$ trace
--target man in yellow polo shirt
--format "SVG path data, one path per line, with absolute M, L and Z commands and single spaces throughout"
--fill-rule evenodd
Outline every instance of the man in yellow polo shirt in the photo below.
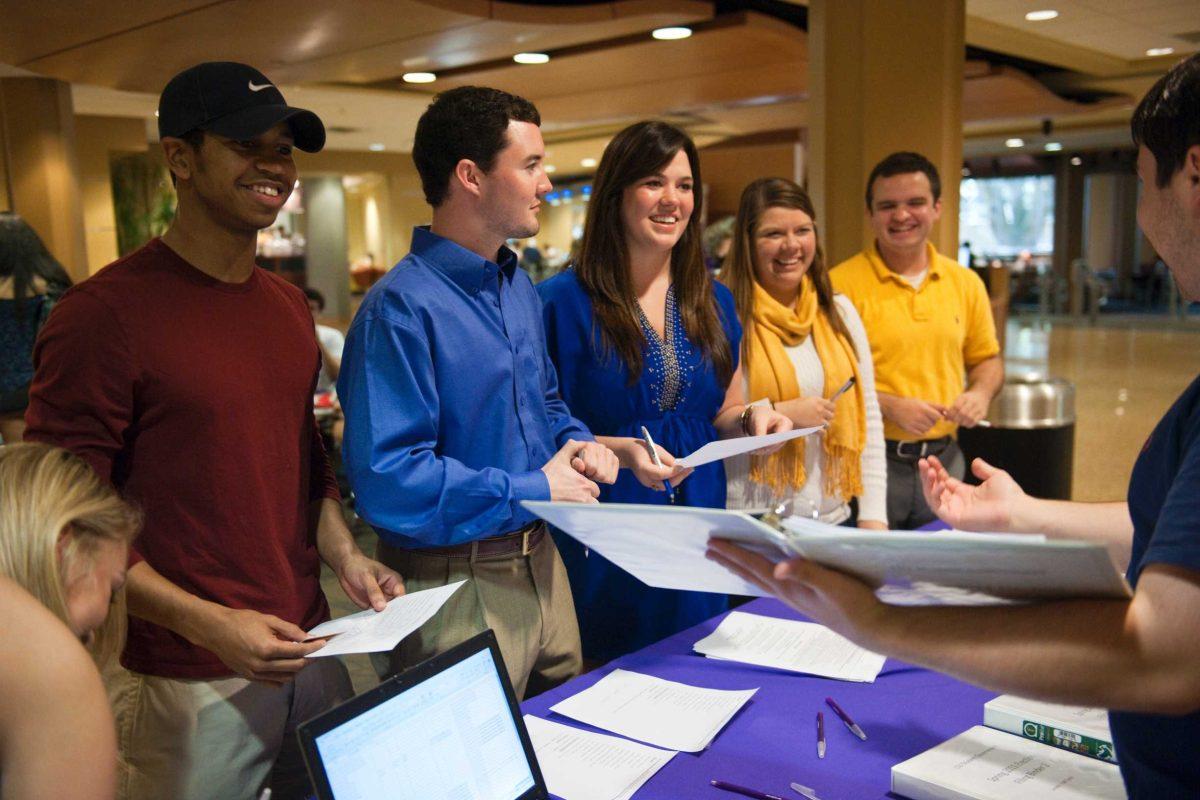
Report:
M 937 252 L 928 237 L 941 212 L 939 174 L 931 162 L 917 153 L 901 152 L 890 155 L 874 167 L 866 185 L 866 205 L 876 239 L 872 246 L 834 268 L 830 275 L 836 291 L 845 294 L 858 309 L 870 341 L 887 447 L 888 476 L 887 507 L 890 528 L 915 528 L 936 518 L 924 499 L 916 462 L 934 453 L 954 476 L 963 478 L 965 463 L 954 437 L 959 425 L 971 427 L 984 417 L 991 400 L 1003 383 L 1003 366 L 986 290 L 979 276 Z

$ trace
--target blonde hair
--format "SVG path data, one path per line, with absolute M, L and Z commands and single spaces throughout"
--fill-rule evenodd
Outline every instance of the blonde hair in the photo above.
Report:
M 92 558 L 103 541 L 130 544 L 140 528 L 141 514 L 128 504 L 81 459 L 63 449 L 39 443 L 20 443 L 0 447 L 0 572 L 22 586 L 70 628 L 65 581 L 69 566 Z M 115 593 L 113 606 L 91 645 L 93 656 L 102 666 L 118 653 L 123 645 L 125 626 L 124 590 Z M 60 562 L 57 545 L 64 532 L 68 539 Z

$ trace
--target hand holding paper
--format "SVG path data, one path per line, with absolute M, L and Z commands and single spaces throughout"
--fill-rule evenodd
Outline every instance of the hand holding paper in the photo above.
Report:
M 391 650 L 402 640 L 430 619 L 465 581 L 460 581 L 446 586 L 413 593 L 392 599 L 384 610 L 379 612 L 369 609 L 320 624 L 309 631 L 308 640 L 333 637 L 328 644 L 308 656 L 310 658 L 355 653 L 381 652 Z
M 812 427 L 759 436 L 748 436 L 712 441 L 685 457 L 676 459 L 676 466 L 694 468 L 712 462 L 751 452 L 776 445 L 821 431 L 823 427 Z

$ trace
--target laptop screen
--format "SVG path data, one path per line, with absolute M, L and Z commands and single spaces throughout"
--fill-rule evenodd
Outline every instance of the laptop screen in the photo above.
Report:
M 333 797 L 337 800 L 442 800 L 516 800 L 534 787 L 536 781 L 490 648 L 485 648 L 404 689 L 397 694 L 313 738 Z

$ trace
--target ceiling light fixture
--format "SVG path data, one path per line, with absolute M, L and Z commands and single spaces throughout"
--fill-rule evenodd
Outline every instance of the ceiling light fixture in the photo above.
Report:
M 546 63 L 550 60 L 550 56 L 546 53 L 530 52 L 522 52 L 513 56 L 513 61 L 520 64 L 542 64 Z
M 546 173 L 551 174 L 557 171 L 557 167 L 552 164 L 546 164 L 544 168 Z
M 1013 148 L 1019 148 L 1025 146 L 1025 141 L 1021 138 L 1017 137 L 1013 137 L 1005 140 L 1006 147 Z
M 1059 12 L 1052 9 L 1038 10 L 1029 12 L 1025 14 L 1025 20 L 1033 22 L 1050 20 L 1059 17 Z
M 1174 53 L 1174 48 L 1170 47 L 1159 47 L 1157 48 L 1151 48 L 1146 51 L 1146 56 L 1151 57 L 1170 55 Z
M 592 168 L 596 167 L 598 162 L 595 158 L 588 157 L 581 160 L 580 165 L 585 168 Z
M 1070 160 L 1070 164 L 1073 166 L 1082 166 L 1083 162 L 1082 158 L 1078 156 L 1073 156 Z
M 368 145 L 368 150 L 373 152 L 377 152 L 384 151 L 386 148 L 383 143 L 372 143 Z
M 1063 144 L 1060 142 L 1047 142 L 1043 148 L 1048 152 L 1060 152 L 1063 148 Z
M 409 72 L 402 75 L 403 82 L 419 84 L 426 83 L 433 83 L 436 79 L 436 75 L 431 72 Z
M 678 40 L 687 38 L 692 35 L 692 29 L 685 27 L 677 26 L 675 27 L 666 27 L 655 29 L 652 33 L 653 38 L 659 40 Z

